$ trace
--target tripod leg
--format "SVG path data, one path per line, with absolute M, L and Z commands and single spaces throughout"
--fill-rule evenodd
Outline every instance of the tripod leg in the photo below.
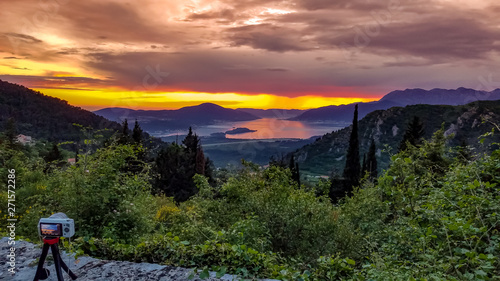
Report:
M 61 268 L 61 258 L 59 254 L 59 250 L 57 244 L 53 244 L 52 246 L 51 244 L 51 248 L 54 260 L 56 272 L 58 280 L 59 281 L 64 281 Z
M 70 276 L 72 280 L 76 280 L 77 278 L 77 276 L 70 270 L 66 264 L 62 259 L 61 257 L 60 260 L 61 266 L 64 271 L 68 273 L 69 277 Z
M 41 272 L 44 270 L 43 267 L 50 245 L 46 243 L 45 242 L 42 249 L 42 253 L 39 259 L 39 261 L 36 273 L 34 279 L 34 281 L 38 281 L 40 277 Z

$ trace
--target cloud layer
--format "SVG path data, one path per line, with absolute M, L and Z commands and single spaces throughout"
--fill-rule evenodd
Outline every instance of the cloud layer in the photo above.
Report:
M 40 88 L 69 88 L 73 89 L 112 88 L 134 91 L 164 92 L 175 91 L 217 93 L 267 94 L 294 97 L 309 95 L 332 97 L 378 97 L 391 90 L 414 87 L 429 88 L 440 87 L 455 88 L 461 86 L 477 88 L 484 77 L 493 75 L 496 80 L 500 46 L 500 6 L 493 1 L 404 0 L 282 0 L 263 0 L 173 1 L 149 0 L 125 3 L 121 1 L 26 0 L 0 2 L 0 8 L 5 13 L 0 19 L 0 78 Z

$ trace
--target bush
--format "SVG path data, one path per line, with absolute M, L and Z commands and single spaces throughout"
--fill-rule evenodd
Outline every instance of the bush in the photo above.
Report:
M 147 172 L 135 175 L 121 171 L 127 164 L 126 159 L 130 159 L 135 156 L 133 146 L 118 145 L 100 149 L 92 155 L 83 155 L 77 165 L 67 168 L 55 169 L 49 174 L 43 173 L 43 166 L 36 163 L 30 163 L 10 165 L 16 167 L 17 174 L 16 211 L 22 217 L 18 224 L 18 234 L 34 239 L 38 237 L 37 228 L 37 223 L 40 217 L 46 217 L 57 212 L 63 212 L 75 220 L 76 236 L 112 238 L 123 242 L 132 242 L 142 234 L 153 230 L 155 210 L 150 208 L 154 198 L 150 195 Z

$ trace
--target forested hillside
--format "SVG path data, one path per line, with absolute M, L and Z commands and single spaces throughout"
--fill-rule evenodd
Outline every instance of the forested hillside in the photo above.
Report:
M 119 130 L 121 126 L 117 122 L 112 122 L 102 117 L 81 108 L 70 105 L 65 101 L 60 99 L 47 96 L 20 85 L 10 83 L 0 80 L 0 131 L 4 130 L 8 119 L 12 118 L 16 121 L 17 131 L 21 134 L 27 135 L 37 139 L 44 139 L 50 141 L 61 141 L 76 140 L 80 138 L 80 128 L 72 124 L 77 124 L 95 129 L 104 129 Z
M 492 129 L 492 124 L 482 121 L 487 120 L 499 123 L 500 119 L 500 101 L 479 101 L 467 105 L 459 106 L 427 105 L 415 105 L 404 107 L 396 107 L 386 110 L 374 111 L 359 121 L 359 135 L 361 156 L 368 151 L 371 139 L 375 140 L 379 165 L 379 170 L 387 168 L 390 158 L 390 154 L 396 153 L 409 122 L 416 116 L 420 119 L 424 127 L 424 138 L 429 139 L 444 123 L 445 134 L 455 134 L 448 145 L 457 146 L 465 141 L 469 145 L 479 149 L 478 137 Z M 294 154 L 300 165 L 303 175 L 331 175 L 332 171 L 336 173 L 342 172 L 345 162 L 345 153 L 347 149 L 351 126 L 325 135 L 315 142 L 297 150 Z
M 243 169 L 219 174 L 212 180 L 200 174 L 197 165 L 184 165 L 185 173 L 191 173 L 196 189 L 185 202 L 174 202 L 174 198 L 154 193 L 152 183 L 157 174 L 149 163 L 139 162 L 141 169 L 132 169 L 141 158 L 142 150 L 137 143 L 101 142 L 100 148 L 81 155 L 76 165 L 45 168 L 37 154 L 28 152 L 33 148 L 13 145 L 1 134 L 0 139 L 0 178 L 15 178 L 16 210 L 11 216 L 0 216 L 0 235 L 7 236 L 7 218 L 16 218 L 16 236 L 38 241 L 38 234 L 34 229 L 40 217 L 47 217 L 56 212 L 63 212 L 75 220 L 76 234 L 70 247 L 65 239 L 61 246 L 80 255 L 85 254 L 104 259 L 155 263 L 199 269 L 200 278 L 208 278 L 210 271 L 216 271 L 218 277 L 230 272 L 244 279 L 267 278 L 301 281 L 366 280 L 498 280 L 500 275 L 500 197 L 500 149 L 488 154 L 475 153 L 467 157 L 459 158 L 450 153 L 443 130 L 438 130 L 430 141 L 423 141 L 419 147 L 411 146 L 392 157 L 390 168 L 375 181 L 365 180 L 351 195 L 333 205 L 328 196 L 330 182 L 307 187 L 298 184 L 291 170 L 275 166 L 264 169 L 246 162 Z M 4 185 L 0 192 L 0 204 L 6 206 L 12 194 Z M 496 128 L 489 140 L 498 136 L 498 126 L 492 125 Z M 173 146 L 181 150 L 189 150 L 189 146 Z

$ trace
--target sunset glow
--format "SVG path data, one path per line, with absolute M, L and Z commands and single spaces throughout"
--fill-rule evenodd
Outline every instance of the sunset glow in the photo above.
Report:
M 245 95 L 233 93 L 185 93 L 181 92 L 159 93 L 130 92 L 107 90 L 97 90 L 91 91 L 67 89 L 35 89 L 51 96 L 66 100 L 71 104 L 77 105 L 91 110 L 95 110 L 107 107 L 120 107 L 138 109 L 150 109 L 154 110 L 163 109 L 174 109 L 186 106 L 191 106 L 209 102 L 218 104 L 228 108 L 247 108 L 268 109 L 272 108 L 291 109 L 307 109 L 320 107 L 330 105 L 335 105 L 346 104 L 356 102 L 366 102 L 375 100 L 375 98 L 347 98 L 335 97 L 303 96 L 294 98 L 277 96 L 265 94 L 255 95 Z
M 497 72 L 500 44 L 498 12 L 500 8 L 496 2 L 488 0 L 475 1 L 427 0 L 416 3 L 409 1 L 374 1 L 369 5 L 359 0 L 334 2 L 302 0 L 284 1 L 238 1 L 234 0 L 200 1 L 149 0 L 127 3 L 111 0 L 101 1 L 93 0 L 85 1 L 0 1 L 0 8 L 4 13 L 0 21 L 0 79 L 34 88 L 45 94 L 67 100 L 71 104 L 89 109 L 117 106 L 150 109 L 171 109 L 208 102 L 231 108 L 243 107 L 300 109 L 376 100 L 393 90 L 411 88 L 452 88 L 463 87 L 492 89 L 499 86 L 492 82 L 485 86 L 482 78 Z M 496 76 L 492 81 L 500 81 Z

